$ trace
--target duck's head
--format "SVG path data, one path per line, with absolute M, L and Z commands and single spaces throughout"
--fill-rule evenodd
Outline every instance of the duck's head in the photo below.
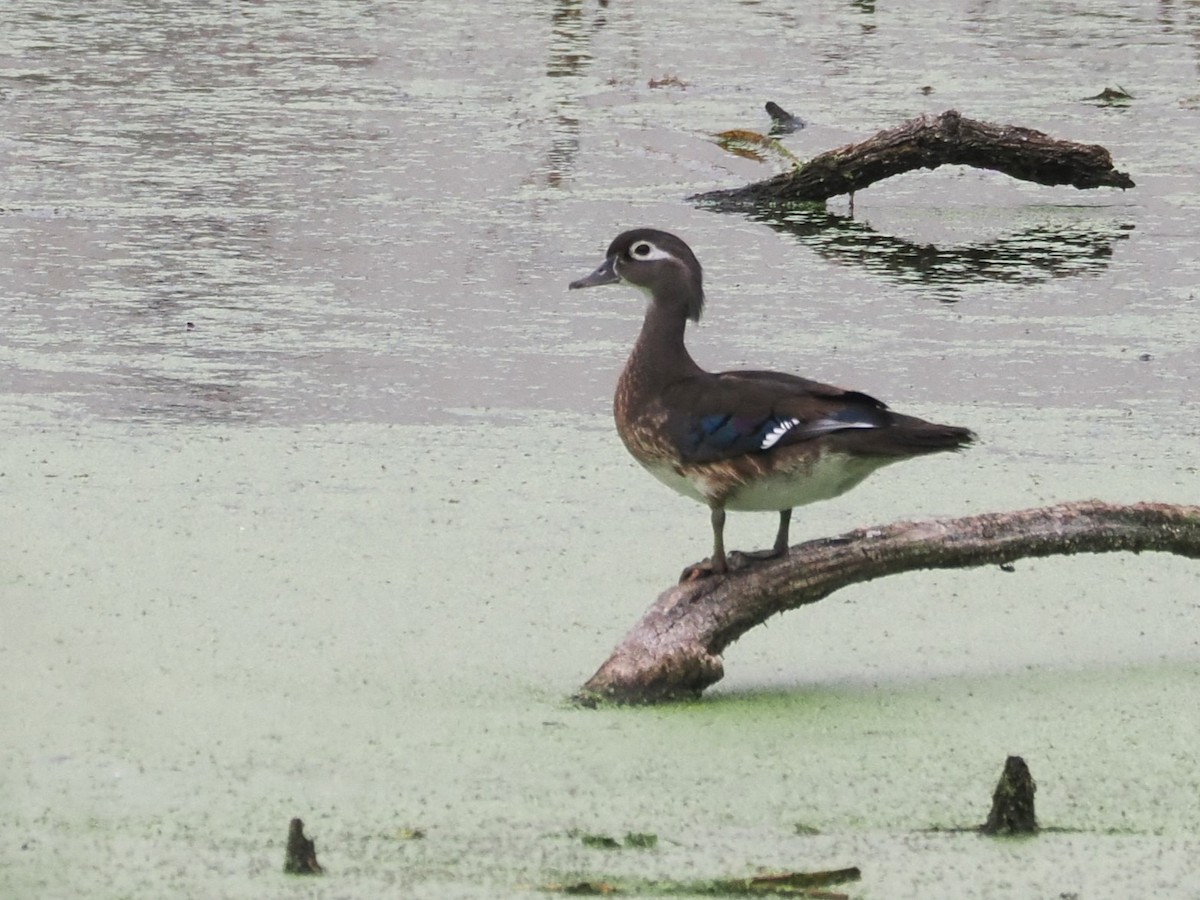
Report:
M 655 229 L 639 228 L 622 233 L 609 245 L 604 262 L 590 274 L 571 283 L 569 287 L 573 289 L 625 282 L 646 291 L 656 305 L 675 307 L 694 322 L 699 320 L 703 304 L 702 267 L 688 245 L 675 235 Z

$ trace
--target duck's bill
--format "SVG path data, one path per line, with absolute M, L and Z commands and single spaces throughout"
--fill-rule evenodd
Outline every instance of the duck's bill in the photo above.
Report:
M 615 283 L 621 280 L 614 268 L 615 257 L 608 257 L 598 268 L 588 275 L 569 284 L 569 289 L 576 289 Z

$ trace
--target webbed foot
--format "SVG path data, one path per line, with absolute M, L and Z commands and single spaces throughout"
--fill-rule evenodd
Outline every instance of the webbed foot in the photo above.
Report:
M 731 551 L 723 568 L 716 566 L 710 558 L 683 568 L 678 583 L 687 583 L 718 575 L 722 575 L 745 568 L 756 563 L 779 558 L 787 554 L 788 548 L 772 548 L 755 551 Z
M 730 555 L 736 557 L 740 557 L 752 561 L 761 561 L 779 558 L 787 553 L 787 547 L 783 548 L 775 548 L 753 551 L 733 551 Z
M 679 578 L 679 584 L 688 583 L 721 574 L 725 574 L 726 570 L 718 571 L 709 558 L 700 562 L 689 565 L 683 569 Z

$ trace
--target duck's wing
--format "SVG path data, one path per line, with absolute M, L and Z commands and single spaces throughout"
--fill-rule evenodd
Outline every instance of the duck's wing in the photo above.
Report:
M 667 414 L 666 427 L 684 462 L 696 463 L 713 462 L 748 454 L 763 453 L 837 432 L 888 427 L 896 418 L 881 401 L 861 392 L 847 390 L 785 373 L 758 371 L 739 371 L 719 373 L 707 373 L 680 381 L 665 390 L 662 398 Z

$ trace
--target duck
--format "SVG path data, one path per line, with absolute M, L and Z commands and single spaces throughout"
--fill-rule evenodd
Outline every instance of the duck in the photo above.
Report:
M 621 283 L 640 289 L 648 298 L 644 321 L 616 386 L 612 412 L 620 439 L 636 461 L 664 485 L 709 507 L 713 542 L 712 557 L 685 569 L 681 581 L 730 573 L 730 558 L 723 545 L 726 511 L 777 511 L 780 520 L 772 547 L 739 554 L 738 567 L 787 554 L 793 508 L 841 496 L 879 468 L 906 459 L 965 448 L 977 438 L 969 428 L 935 423 L 894 411 L 870 395 L 786 373 L 761 370 L 707 371 L 694 361 L 684 341 L 688 322 L 698 323 L 705 303 L 702 267 L 689 245 L 676 235 L 653 228 L 635 228 L 616 236 L 596 270 L 568 284 L 571 290 Z

